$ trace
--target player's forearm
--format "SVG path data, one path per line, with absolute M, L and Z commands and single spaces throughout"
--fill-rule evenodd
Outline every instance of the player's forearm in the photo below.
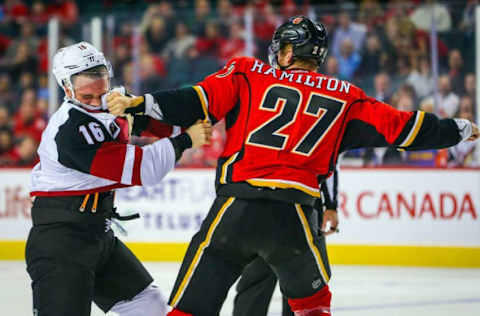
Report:
M 436 115 L 429 113 L 424 113 L 421 124 L 419 124 L 418 131 L 414 130 L 406 136 L 402 142 L 397 144 L 401 148 L 412 150 L 437 149 L 451 147 L 470 137 L 472 133 L 472 126 L 469 121 L 461 119 L 439 119 Z
M 139 99 L 135 106 L 128 108 L 125 112 L 133 114 L 139 113 L 143 113 L 157 120 L 162 120 L 173 125 L 179 125 L 185 127 L 192 125 L 199 119 L 205 119 L 205 111 L 201 101 L 197 93 L 193 87 L 179 89 L 162 91 L 149 94 L 146 94 Z

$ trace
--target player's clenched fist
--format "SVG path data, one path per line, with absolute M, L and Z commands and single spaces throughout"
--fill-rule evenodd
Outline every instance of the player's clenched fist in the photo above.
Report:
M 108 108 L 110 113 L 117 116 L 123 115 L 126 109 L 137 105 L 143 101 L 143 97 L 131 97 L 123 95 L 117 92 L 113 92 L 108 95 L 106 99 Z
M 212 127 L 210 122 L 204 122 L 200 120 L 197 121 L 197 122 L 186 130 L 186 132 L 190 137 L 192 141 L 192 148 L 197 148 L 201 146 L 210 144 L 212 132 Z
M 469 141 L 473 141 L 477 140 L 480 136 L 480 132 L 478 126 L 474 123 L 472 121 L 472 134 L 468 139 Z

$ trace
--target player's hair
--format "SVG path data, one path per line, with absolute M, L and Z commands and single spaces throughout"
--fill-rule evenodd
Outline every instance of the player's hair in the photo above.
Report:
M 73 83 L 76 77 L 81 76 L 86 76 L 93 79 L 100 79 L 105 77 L 109 75 L 107 67 L 104 65 L 99 65 L 92 68 L 88 69 L 85 70 L 76 74 L 72 75 L 71 79 L 72 83 Z
M 313 69 L 317 69 L 319 66 L 318 60 L 314 58 L 296 56 L 295 58 L 294 56 L 294 61 L 295 65 L 301 68 Z M 288 50 L 291 48 L 293 51 L 293 45 L 289 43 L 284 43 L 286 44 L 281 45 L 279 53 L 283 55 L 287 53 L 287 49 Z

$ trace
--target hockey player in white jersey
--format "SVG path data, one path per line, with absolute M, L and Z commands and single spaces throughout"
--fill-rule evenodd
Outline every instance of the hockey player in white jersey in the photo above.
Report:
M 31 177 L 31 196 L 35 197 L 32 209 L 33 226 L 29 235 L 26 248 L 27 269 L 32 281 L 34 315 L 41 316 L 69 315 L 82 316 L 90 315 L 92 301 L 105 312 L 113 311 L 122 316 L 165 315 L 165 304 L 159 291 L 152 283 L 153 279 L 137 258 L 113 233 L 109 226 L 112 219 L 125 219 L 115 212 L 113 189 L 135 185 L 155 185 L 171 170 L 186 148 L 201 146 L 209 142 L 211 131 L 209 123 L 197 123 L 181 134 L 179 129 L 173 129 L 174 134 L 143 147 L 128 144 L 129 125 L 125 117 L 116 117 L 106 111 L 105 100 L 107 95 L 112 92 L 110 85 L 113 70 L 104 55 L 89 43 L 83 42 L 60 49 L 53 58 L 53 73 L 66 94 L 64 102 L 51 118 L 43 134 L 38 151 L 40 162 L 34 167 Z M 134 121 L 133 128 L 138 132 L 152 125 L 142 120 Z M 120 89 L 116 93 L 125 93 Z

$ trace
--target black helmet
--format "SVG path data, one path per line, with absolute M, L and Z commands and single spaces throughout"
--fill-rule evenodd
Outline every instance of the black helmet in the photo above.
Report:
M 278 65 L 277 54 L 284 45 L 289 43 L 293 45 L 293 56 L 296 57 L 313 58 L 317 60 L 318 65 L 324 62 L 328 49 L 328 38 L 326 29 L 323 24 L 314 22 L 304 16 L 294 16 L 276 29 L 273 36 L 271 45 L 269 47 L 269 61 L 271 65 L 275 67 Z

